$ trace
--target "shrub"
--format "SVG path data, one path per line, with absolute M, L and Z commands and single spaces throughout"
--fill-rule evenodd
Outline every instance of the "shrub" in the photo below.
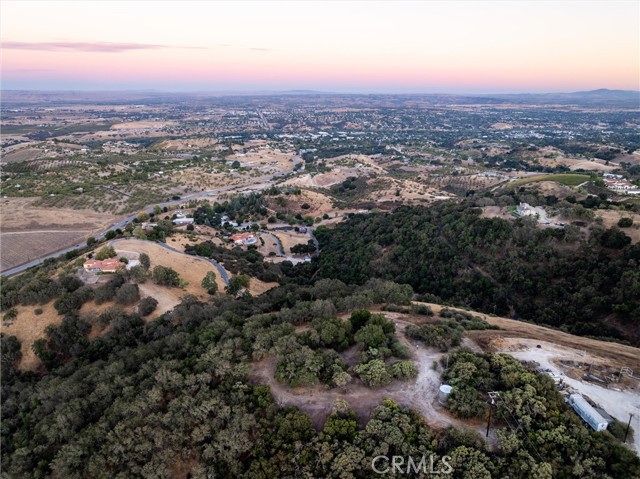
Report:
M 631 227 L 633 224 L 633 219 L 628 217 L 623 217 L 625 218 L 621 218 L 618 222 L 618 227 L 622 228 Z
M 105 246 L 98 251 L 95 256 L 96 261 L 97 260 L 106 260 L 104 259 L 112 258 L 116 256 L 116 253 L 113 247 L 107 246 Z
M 418 373 L 418 368 L 413 362 L 405 360 L 397 361 L 389 366 L 389 371 L 394 378 L 399 379 L 409 379 L 417 377 Z
M 434 316 L 433 310 L 427 305 L 421 304 L 417 304 L 413 303 L 410 308 L 411 313 L 418 315 L 430 316 Z
M 131 279 L 132 279 L 137 283 L 142 283 L 146 282 L 147 278 L 147 270 L 141 265 L 137 265 L 132 267 L 129 271 L 129 275 Z
M 138 284 L 134 284 L 128 283 L 123 285 L 117 290 L 116 295 L 116 301 L 120 304 L 127 305 L 132 304 L 138 301 L 140 297 Z
M 145 253 L 141 253 L 139 256 L 139 260 L 144 269 L 148 270 L 150 267 L 150 260 L 149 256 Z
M 159 265 L 154 268 L 152 274 L 153 281 L 157 284 L 165 286 L 179 286 L 181 282 L 179 275 L 176 271 L 169 267 Z
M 372 387 L 379 387 L 390 383 L 392 378 L 384 363 L 381 359 L 375 359 L 365 364 L 361 364 L 355 367 L 354 370 L 365 384 Z
M 212 271 L 208 271 L 201 283 L 202 288 L 206 289 L 210 295 L 216 294 L 218 286 L 216 280 L 216 274 Z
M 153 312 L 156 308 L 159 302 L 155 298 L 151 297 L 144 297 L 140 302 L 138 306 L 138 312 L 142 317 L 147 316 Z

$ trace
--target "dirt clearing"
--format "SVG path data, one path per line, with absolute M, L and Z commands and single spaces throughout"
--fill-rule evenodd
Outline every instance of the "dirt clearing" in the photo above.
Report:
M 39 360 L 32 349 L 32 345 L 36 340 L 45 336 L 44 332 L 47 326 L 52 325 L 58 326 L 62 321 L 63 316 L 59 315 L 57 311 L 53 306 L 53 301 L 43 305 L 25 306 L 19 305 L 15 307 L 18 313 L 16 318 L 8 322 L 2 321 L 2 333 L 15 336 L 20 341 L 21 345 L 22 358 L 18 365 L 19 369 L 25 371 L 29 370 L 32 371 L 37 369 L 41 364 Z M 42 309 L 42 314 L 35 314 L 36 309 Z

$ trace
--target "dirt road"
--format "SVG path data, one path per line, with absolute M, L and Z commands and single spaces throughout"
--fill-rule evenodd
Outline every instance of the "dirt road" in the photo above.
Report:
M 419 373 L 415 380 L 407 381 L 395 381 L 387 386 L 375 389 L 369 388 L 361 384 L 351 383 L 345 390 L 335 389 L 327 389 L 323 386 L 292 389 L 275 381 L 276 358 L 271 357 L 253 365 L 252 374 L 254 381 L 269 384 L 273 396 L 279 405 L 295 405 L 310 416 L 316 428 L 320 429 L 331 412 L 336 399 L 346 400 L 353 408 L 360 424 L 366 424 L 373 409 L 385 399 L 391 399 L 400 405 L 409 407 L 422 415 L 428 425 L 436 429 L 442 429 L 450 425 L 461 427 L 472 427 L 484 436 L 484 421 L 461 421 L 455 418 L 436 401 L 440 383 L 440 369 L 434 369 L 433 364 L 438 362 L 444 353 L 432 348 L 417 347 L 406 338 L 404 330 L 410 323 L 396 318 L 394 313 L 386 313 L 396 323 L 398 337 L 413 350 L 411 359 L 418 365 Z M 465 345 L 477 349 L 475 345 L 467 343 Z

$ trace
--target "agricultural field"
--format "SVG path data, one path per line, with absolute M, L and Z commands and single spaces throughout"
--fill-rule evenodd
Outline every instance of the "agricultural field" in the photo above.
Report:
M 0 235 L 0 269 L 5 270 L 26 263 L 55 250 L 59 250 L 85 241 L 87 237 L 97 234 L 116 221 L 117 216 L 107 213 L 100 213 L 92 210 L 80 209 L 60 209 L 46 208 L 34 205 L 35 198 L 2 198 L 0 202 L 0 221 L 2 228 Z
M 87 236 L 87 231 L 68 231 L 34 230 L 36 231 L 16 232 L 4 232 L 0 233 L 0 271 L 4 271 L 12 268 L 32 261 L 58 250 L 62 250 L 66 248 L 83 242 Z M 52 245 L 55 245 L 54 250 L 52 250 Z
M 542 175 L 523 178 L 510 182 L 507 186 L 515 188 L 529 183 L 547 181 L 551 181 L 568 186 L 577 186 L 585 182 L 590 180 L 590 176 L 581 174 L 551 174 L 549 175 Z

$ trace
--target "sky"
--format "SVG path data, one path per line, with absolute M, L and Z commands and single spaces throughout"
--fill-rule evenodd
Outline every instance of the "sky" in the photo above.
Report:
M 628 1 L 405 1 L 213 1 L 54 1 L 4 0 L 0 3 L 1 87 L 5 89 L 76 90 L 240 91 L 316 90 L 334 92 L 391 93 L 470 93 L 561 92 L 597 89 L 640 89 L 640 1 Z

